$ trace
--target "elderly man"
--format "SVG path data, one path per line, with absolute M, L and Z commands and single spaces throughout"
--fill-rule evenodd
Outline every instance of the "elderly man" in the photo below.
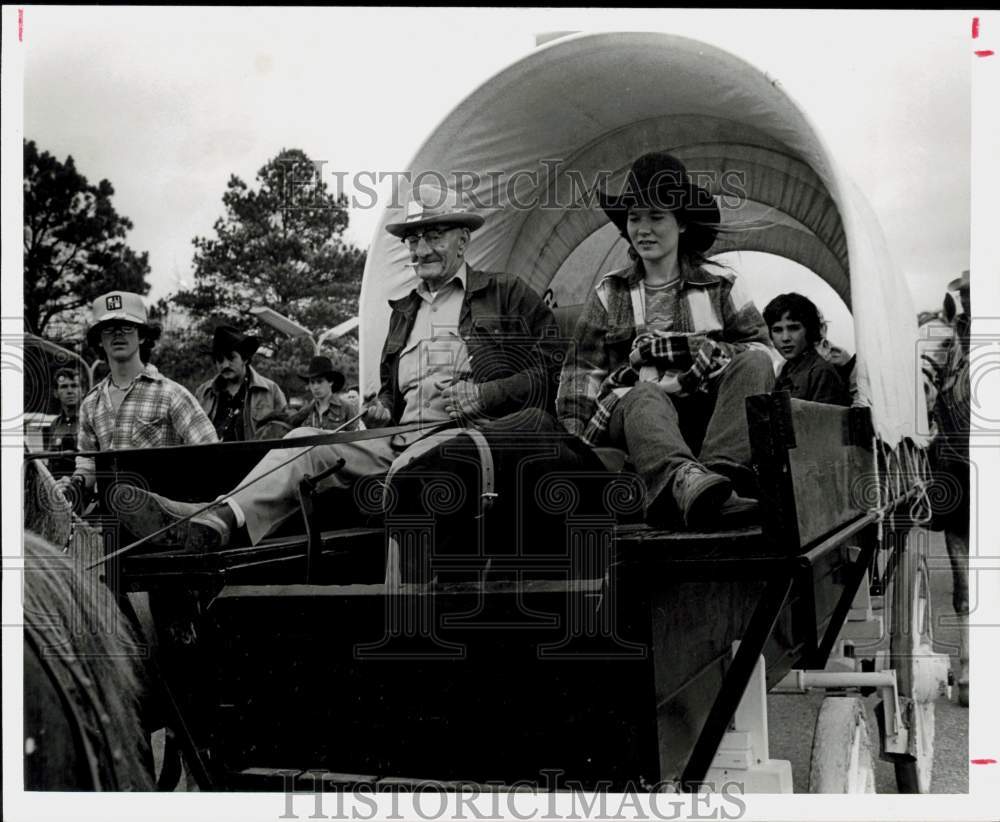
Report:
M 95 385 L 80 403 L 77 445 L 80 452 L 216 442 L 215 429 L 188 389 L 162 375 L 148 360 L 160 329 L 149 324 L 145 305 L 138 294 L 114 290 L 99 297 L 92 303 L 92 321 L 87 333 L 87 342 L 109 366 L 109 375 Z M 91 489 L 95 484 L 95 460 L 88 456 L 77 456 L 73 475 L 59 480 L 62 488 L 75 484 Z
M 217 376 L 199 386 L 194 394 L 214 425 L 221 441 L 240 441 L 254 439 L 262 427 L 263 419 L 281 411 L 287 406 L 285 395 L 276 383 L 258 373 L 251 365 L 251 360 L 259 345 L 259 338 L 245 335 L 233 326 L 221 325 L 214 330 L 212 355 L 218 370 Z
M 194 551 L 227 544 L 235 528 L 245 526 L 254 544 L 298 509 L 296 490 L 304 475 L 316 476 L 344 459 L 344 466 L 325 480 L 327 487 L 348 488 L 361 477 L 384 473 L 418 440 L 448 423 L 469 423 L 481 429 L 508 430 L 518 425 L 556 432 L 558 425 L 548 414 L 558 367 L 556 353 L 562 347 L 554 317 L 536 293 L 515 277 L 472 270 L 465 262 L 471 234 L 484 223 L 455 191 L 428 185 L 415 190 L 404 220 L 385 227 L 406 245 L 419 283 L 406 297 L 390 302 L 391 316 L 381 359 L 381 390 L 367 409 L 365 421 L 370 429 L 391 424 L 408 425 L 412 429 L 384 437 L 300 449 L 273 449 L 223 501 L 182 524 L 177 523 L 203 506 L 174 502 L 150 493 L 138 492 L 143 503 L 121 517 L 132 532 L 139 536 L 177 524 L 163 534 L 162 544 L 182 543 Z M 318 429 L 295 429 L 289 437 L 320 433 Z

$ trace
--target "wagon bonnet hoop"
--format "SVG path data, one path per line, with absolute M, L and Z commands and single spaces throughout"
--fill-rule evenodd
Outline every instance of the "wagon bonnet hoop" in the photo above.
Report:
M 730 53 L 706 43 L 664 33 L 624 32 L 570 35 L 539 47 L 475 89 L 430 133 L 407 167 L 410 182 L 427 175 L 466 175 L 464 191 L 485 222 L 471 241 L 467 256 L 471 267 L 517 274 L 540 295 L 550 289 L 559 308 L 579 305 L 601 274 L 626 264 L 627 245 L 599 208 L 597 190 L 619 191 L 634 159 L 649 151 L 667 151 L 683 163 L 691 178 L 715 196 L 723 219 L 712 253 L 740 250 L 766 252 L 798 262 L 823 278 L 853 310 L 858 390 L 862 403 L 871 407 L 877 437 L 895 448 L 905 437 L 922 446 L 928 438 L 915 427 L 924 412 L 924 398 L 913 391 L 918 367 L 907 340 L 916 338 L 916 319 L 906 283 L 890 257 L 878 222 L 860 190 L 845 176 L 809 118 L 776 79 Z M 366 395 L 378 384 L 378 355 L 388 327 L 388 301 L 409 293 L 416 283 L 404 251 L 385 226 L 400 221 L 406 190 L 397 203 L 389 203 L 373 235 L 360 298 L 360 379 Z M 624 69 L 643 80 L 622 93 L 621 78 Z M 764 226 L 754 231 L 726 231 L 739 224 Z

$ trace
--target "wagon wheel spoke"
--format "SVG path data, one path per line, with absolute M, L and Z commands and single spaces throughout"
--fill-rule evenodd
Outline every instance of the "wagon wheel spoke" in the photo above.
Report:
M 900 697 L 910 701 L 909 718 L 909 732 L 915 739 L 912 756 L 894 761 L 899 792 L 914 793 L 929 793 L 931 788 L 935 728 L 935 707 L 936 691 L 929 682 L 929 663 L 935 655 L 933 644 L 933 623 L 928 572 L 922 532 L 915 529 L 900 537 L 905 540 L 899 547 L 900 556 L 892 584 L 892 630 L 890 642 L 890 653 L 893 667 L 896 671 Z

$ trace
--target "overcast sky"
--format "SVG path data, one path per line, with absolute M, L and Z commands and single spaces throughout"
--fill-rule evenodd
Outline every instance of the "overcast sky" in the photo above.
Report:
M 939 306 L 944 285 L 969 265 L 969 230 L 971 13 L 955 12 L 850 13 L 840 12 L 531 10 L 72 8 L 28 7 L 24 19 L 24 135 L 63 160 L 68 153 L 91 182 L 107 177 L 115 187 L 115 207 L 135 223 L 128 242 L 138 251 L 149 250 L 154 298 L 191 281 L 192 237 L 210 235 L 230 173 L 250 182 L 258 169 L 284 147 L 299 147 L 334 171 L 401 171 L 434 126 L 475 87 L 534 48 L 537 33 L 562 30 L 659 30 L 698 38 L 736 53 L 775 76 L 808 113 L 844 168 L 864 189 L 882 223 L 893 256 L 909 280 L 917 309 Z M 379 211 L 353 209 L 348 237 L 367 248 Z

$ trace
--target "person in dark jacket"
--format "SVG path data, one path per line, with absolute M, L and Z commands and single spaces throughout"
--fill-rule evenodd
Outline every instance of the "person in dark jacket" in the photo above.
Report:
M 244 525 L 254 545 L 298 510 L 297 489 L 303 476 L 316 476 L 344 459 L 344 465 L 325 479 L 323 488 L 348 488 L 363 477 L 384 473 L 419 441 L 424 450 L 432 439 L 428 434 L 449 423 L 496 431 L 533 430 L 559 437 L 559 426 L 549 412 L 563 346 L 554 316 L 539 296 L 515 276 L 475 271 L 464 262 L 471 235 L 484 222 L 455 191 L 428 184 L 413 192 L 404 220 L 385 227 L 406 245 L 419 284 L 404 298 L 390 302 L 391 316 L 381 359 L 381 389 L 366 409 L 367 428 L 412 424 L 412 429 L 384 437 L 294 449 L 272 450 L 222 501 L 180 526 L 177 522 L 204 506 L 174 501 L 137 489 L 134 509 L 121 513 L 123 522 L 137 537 L 164 529 L 157 544 L 183 544 L 191 551 L 226 545 L 235 529 Z M 318 429 L 298 428 L 287 436 L 316 435 Z
M 851 403 L 850 393 L 836 366 L 822 357 L 816 349 L 821 340 L 822 321 L 817 308 L 808 298 L 794 292 L 776 296 L 765 308 L 763 314 L 773 343 L 786 362 L 782 366 L 775 383 L 775 391 L 787 390 L 793 398 L 848 407 Z
M 216 377 L 198 386 L 195 396 L 215 426 L 220 441 L 239 441 L 255 439 L 262 428 L 264 418 L 283 410 L 287 403 L 284 393 L 275 382 L 260 374 L 251 366 L 251 360 L 259 345 L 258 337 L 244 334 L 234 327 L 220 324 L 214 331 L 212 353 L 218 372 Z

